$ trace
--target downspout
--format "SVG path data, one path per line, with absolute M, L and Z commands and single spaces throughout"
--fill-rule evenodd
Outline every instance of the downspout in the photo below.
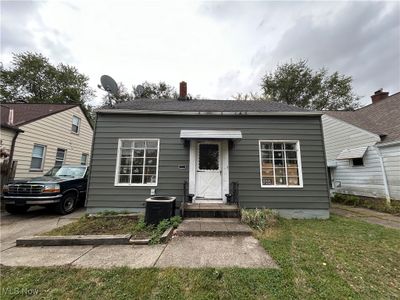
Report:
M 382 155 L 378 147 L 374 146 L 372 147 L 374 147 L 379 159 L 380 165 L 381 167 L 382 177 L 384 185 L 386 199 L 386 203 L 389 207 L 391 204 L 391 200 L 390 195 L 389 188 L 386 175 L 385 168 Z
M 24 132 L 23 131 L 19 129 L 17 130 L 16 130 L 15 134 L 12 140 L 10 152 L 9 158 L 8 169 L 10 170 L 12 166 L 14 152 L 16 140 L 20 132 Z

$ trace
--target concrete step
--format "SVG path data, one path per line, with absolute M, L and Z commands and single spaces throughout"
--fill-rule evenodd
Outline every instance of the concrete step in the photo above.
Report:
M 189 218 L 240 218 L 240 210 L 237 205 L 225 204 L 212 204 L 200 203 L 202 204 L 194 203 L 195 204 L 189 203 L 185 203 L 181 209 L 183 212 L 183 216 Z
M 252 231 L 249 226 L 241 223 L 239 219 L 233 218 L 187 218 L 180 224 L 176 230 L 175 234 L 179 236 L 248 236 L 252 235 Z

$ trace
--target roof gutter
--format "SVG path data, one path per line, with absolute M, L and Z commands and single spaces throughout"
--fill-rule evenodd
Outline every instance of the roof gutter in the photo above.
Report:
M 97 110 L 96 113 L 101 114 L 144 114 L 167 115 L 203 115 L 210 116 L 208 115 L 214 116 L 212 115 L 221 116 L 320 116 L 324 113 L 314 111 L 308 112 L 247 112 L 246 111 L 240 112 L 212 112 L 190 111 L 165 111 L 143 110 L 117 109 L 103 109 L 101 110 Z

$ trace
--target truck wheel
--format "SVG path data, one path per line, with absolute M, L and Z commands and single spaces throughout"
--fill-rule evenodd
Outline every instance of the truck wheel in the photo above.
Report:
M 77 200 L 77 196 L 76 193 L 71 192 L 66 194 L 61 198 L 60 202 L 55 205 L 55 211 L 60 214 L 65 215 L 70 213 L 74 211 L 76 204 Z
M 21 214 L 26 213 L 26 212 L 29 208 L 29 206 L 17 206 L 10 204 L 5 204 L 5 209 L 8 213 L 13 214 Z

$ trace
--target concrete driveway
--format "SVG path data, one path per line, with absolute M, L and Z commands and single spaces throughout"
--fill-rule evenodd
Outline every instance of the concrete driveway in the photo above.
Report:
M 85 212 L 85 208 L 80 208 L 71 214 L 65 216 L 61 216 L 41 207 L 32 207 L 26 214 L 18 215 L 12 215 L 5 212 L 1 212 L 0 223 L 1 223 L 0 232 L 0 250 L 3 251 L 15 246 L 15 240 L 20 237 L 39 234 L 72 222 L 81 217 Z

